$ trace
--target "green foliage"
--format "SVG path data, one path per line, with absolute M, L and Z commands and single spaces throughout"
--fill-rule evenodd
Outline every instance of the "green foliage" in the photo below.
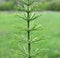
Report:
M 45 0 L 42 2 L 43 1 L 39 2 L 36 2 L 35 0 L 34 5 L 33 3 L 31 7 L 34 7 L 34 9 L 31 9 L 37 11 L 45 10 L 49 10 L 60 11 L 60 1 L 58 0 L 46 0 L 45 2 Z M 18 5 L 16 1 L 16 4 L 14 0 L 11 0 L 3 4 L 0 4 L 0 10 L 16 10 L 23 11 L 23 6 L 24 8 L 23 2 L 19 1 L 21 3 L 19 4 Z M 25 4 L 26 4 L 26 3 L 25 2 Z
M 58 0 L 56 1 L 52 1 L 48 2 L 50 1 L 41 2 L 37 2 L 33 3 L 37 6 L 36 7 L 33 5 L 31 5 L 35 8 L 33 9 L 37 11 L 46 10 L 51 10 L 56 11 L 60 11 L 60 1 Z
M 11 10 L 12 8 L 12 11 L 14 6 L 13 2 L 8 2 L 0 5 L 0 10 Z
M 32 21 L 35 21 L 37 18 L 40 17 L 40 15 L 39 16 L 35 14 L 35 13 L 33 13 L 35 11 L 34 7 L 32 6 L 34 4 L 34 1 L 33 0 L 26 0 L 26 1 L 23 0 L 23 1 L 20 1 L 20 3 L 23 3 L 24 7 L 21 9 L 25 12 L 23 12 L 24 16 L 17 15 L 20 19 L 23 19 L 24 21 L 26 21 L 27 25 L 24 31 L 26 31 L 27 33 L 25 36 L 27 35 L 26 40 L 21 40 L 24 41 L 23 46 L 20 47 L 21 48 L 22 47 L 22 49 L 24 49 L 24 53 L 23 50 L 20 49 L 20 51 L 22 51 L 22 54 L 21 55 L 26 56 L 26 58 L 32 58 L 32 57 L 35 57 L 40 54 L 40 53 L 38 48 L 32 49 L 32 50 L 35 50 L 32 52 L 31 49 L 33 46 L 30 45 L 37 42 L 38 43 L 39 41 L 44 40 L 40 38 L 38 39 L 37 37 L 39 36 L 36 37 L 33 36 L 34 38 L 31 37 L 31 32 L 33 33 L 32 31 L 40 30 L 41 27 L 41 25 L 38 25 L 36 24 L 31 27 Z M 26 43 L 27 44 L 27 47 L 24 45 Z M 21 29 L 21 27 L 18 28 Z M 24 28 L 23 26 L 22 28 Z M 36 7 L 36 6 L 34 5 Z M 26 41 L 26 40 L 28 40 Z M 34 53 L 32 54 L 32 53 Z M 24 35 L 23 35 L 24 36 Z M 24 39 L 24 38 L 23 38 Z M 38 44 L 37 44 L 38 45 Z
M 54 1 L 50 3 L 48 10 L 51 10 L 60 11 L 60 1 Z
M 50 5 L 49 4 L 51 3 L 47 2 L 35 2 L 36 7 L 34 7 L 36 11 L 47 10 L 48 9 Z

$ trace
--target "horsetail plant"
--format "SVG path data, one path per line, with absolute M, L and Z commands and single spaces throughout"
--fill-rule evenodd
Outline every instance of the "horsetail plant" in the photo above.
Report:
M 22 43 L 27 43 L 27 48 L 25 46 L 22 46 L 23 49 L 24 49 L 24 51 L 20 49 L 23 52 L 23 54 L 19 54 L 25 56 L 26 55 L 28 58 L 32 58 L 35 57 L 38 53 L 39 50 L 38 50 L 38 48 L 34 51 L 33 55 L 31 55 L 31 48 L 32 47 L 31 44 L 40 41 L 41 39 L 39 39 L 36 37 L 34 39 L 31 39 L 31 34 L 30 34 L 32 31 L 39 30 L 41 28 L 41 25 L 35 25 L 33 27 L 31 27 L 31 22 L 38 18 L 38 17 L 40 17 L 40 15 L 39 16 L 34 13 L 34 9 L 33 7 L 32 4 L 34 4 L 34 1 L 33 0 L 23 0 L 21 1 L 19 0 L 21 4 L 22 3 L 25 6 L 22 8 L 23 13 L 25 13 L 24 16 L 17 15 L 20 18 L 24 20 L 27 22 L 27 28 L 25 28 L 26 33 L 27 32 L 27 38 L 26 39 L 27 39 L 27 42 L 26 42 L 26 40 L 22 39 L 20 42 L 22 42 Z M 24 29 L 21 27 L 20 28 L 22 28 L 22 30 Z M 27 49 L 27 50 L 26 49 Z

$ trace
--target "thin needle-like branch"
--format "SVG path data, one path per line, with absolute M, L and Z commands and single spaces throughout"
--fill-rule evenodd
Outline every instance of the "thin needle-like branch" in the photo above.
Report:
M 29 6 L 33 4 L 35 2 L 32 0 L 33 1 L 29 1 L 29 3 L 28 3 L 24 1 L 19 0 L 19 2 L 23 3 L 24 5 Z
M 37 24 L 33 26 L 30 30 L 31 31 L 33 31 L 40 30 L 42 25 L 37 25 Z
M 17 17 L 22 18 L 22 19 L 27 21 L 26 17 L 20 16 L 21 15 L 16 15 Z

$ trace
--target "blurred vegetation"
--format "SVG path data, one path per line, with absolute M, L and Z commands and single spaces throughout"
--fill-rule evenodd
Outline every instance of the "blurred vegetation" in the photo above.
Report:
M 14 6 L 13 2 L 8 2 L 0 5 L 0 10 L 13 10 Z
M 39 10 L 37 11 L 44 10 L 49 10 L 56 11 L 60 11 L 60 1 L 58 0 L 54 0 L 52 1 L 47 1 L 39 2 L 35 2 L 35 6 L 36 4 L 35 10 Z
M 35 2 L 34 5 L 31 6 L 36 8 L 33 10 L 38 10 L 39 11 L 43 10 L 47 10 L 60 11 L 60 0 L 42 0 L 44 1 L 40 0 L 36 0 L 38 1 L 35 0 Z M 22 10 L 24 5 L 22 4 L 18 4 L 17 1 L 13 0 L 6 0 L 6 2 L 1 4 L 0 5 L 0 10 Z M 35 5 L 37 6 L 34 6 Z

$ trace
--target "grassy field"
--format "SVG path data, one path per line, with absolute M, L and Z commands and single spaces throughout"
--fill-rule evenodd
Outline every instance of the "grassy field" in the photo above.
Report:
M 34 49 L 39 48 L 40 52 L 40 55 L 35 57 L 38 58 L 58 58 L 59 57 L 60 58 L 60 12 L 49 12 L 45 13 L 42 13 L 42 16 L 34 21 L 34 22 L 36 22 L 31 25 L 36 24 L 41 24 L 42 26 L 40 31 L 37 31 L 33 33 L 32 31 L 32 36 L 31 34 L 32 38 L 36 37 L 44 39 L 45 39 L 47 40 L 43 40 L 40 42 L 31 45 L 33 46 L 31 51 L 32 51 L 31 55 L 32 54 Z M 23 20 L 15 16 L 17 15 L 15 15 L 16 13 L 11 14 L 13 13 L 4 12 L 0 12 L 0 58 L 26 58 L 28 57 L 24 57 L 19 54 L 20 53 L 21 53 L 20 49 L 23 49 L 23 45 L 25 45 L 27 48 L 27 44 L 24 44 L 18 41 L 22 38 L 23 40 L 25 38 L 26 40 L 26 36 L 27 36 L 25 31 L 22 31 L 20 27 L 20 29 L 15 27 L 16 26 L 23 26 L 25 29 L 26 25 L 26 22 Z

